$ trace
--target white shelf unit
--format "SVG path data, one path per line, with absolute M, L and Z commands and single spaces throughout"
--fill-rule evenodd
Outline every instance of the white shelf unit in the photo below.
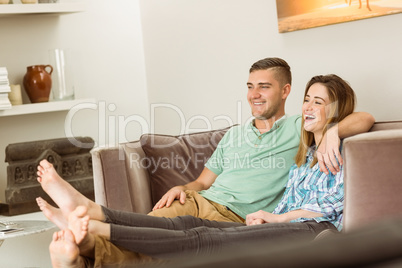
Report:
M 86 4 L 82 2 L 70 2 L 62 3 L 43 4 L 42 3 L 34 4 L 4 4 L 0 5 L 0 16 L 12 15 L 41 14 L 47 14 L 72 13 L 85 11 L 86 7 Z
M 86 1 L 84 0 L 79 1 L 75 0 L 59 0 L 59 2 L 47 4 L 43 3 L 31 4 L 23 4 L 19 3 L 11 4 L 0 4 L 0 17 L 4 16 L 46 14 L 52 14 L 59 15 L 71 13 L 81 12 L 86 10 Z M 26 104 L 14 106 L 10 109 L 6 110 L 0 110 L 0 117 L 33 114 L 39 113 L 63 111 L 71 109 L 75 105 L 86 102 L 95 103 L 95 99 L 77 99 L 79 100 L 57 101 L 52 101 L 44 103 Z
M 95 103 L 95 99 L 90 98 L 88 99 L 81 99 L 61 101 L 54 101 L 41 103 L 27 104 L 12 106 L 12 108 L 7 110 L 0 110 L 0 117 L 23 115 L 42 113 L 52 112 L 65 111 L 69 110 L 76 105 L 84 103 Z

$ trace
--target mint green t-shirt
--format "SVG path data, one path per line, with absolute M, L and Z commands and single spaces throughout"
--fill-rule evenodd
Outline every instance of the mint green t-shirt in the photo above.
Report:
M 210 170 L 219 176 L 209 189 L 199 192 L 203 197 L 207 199 L 228 207 L 234 212 L 245 219 L 246 215 L 261 210 L 272 212 L 281 198 L 287 182 L 290 168 L 294 162 L 294 158 L 297 152 L 300 140 L 301 120 L 300 115 L 287 117 L 286 115 L 275 122 L 271 130 L 262 135 L 252 123 L 242 126 L 236 126 L 232 128 L 225 134 L 212 155 L 205 165 Z

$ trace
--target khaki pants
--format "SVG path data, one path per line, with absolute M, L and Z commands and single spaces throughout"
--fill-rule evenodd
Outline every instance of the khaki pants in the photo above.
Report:
M 148 215 L 161 217 L 165 217 L 172 218 L 178 216 L 190 215 L 196 217 L 210 220 L 214 221 L 229 222 L 235 222 L 244 223 L 245 220 L 230 210 L 225 206 L 206 199 L 196 192 L 197 191 L 190 190 L 185 191 L 186 195 L 186 200 L 184 204 L 181 204 L 177 199 L 172 203 L 170 207 L 166 208 L 166 207 L 150 212 Z
M 138 253 L 133 252 L 117 247 L 104 237 L 100 236 L 95 236 L 95 251 L 94 262 L 87 262 L 87 267 L 101 268 L 102 267 L 117 267 L 121 268 L 126 267 L 134 267 L 135 265 L 139 265 L 147 263 L 153 263 L 158 264 L 167 262 L 169 261 L 155 259 L 149 256 Z

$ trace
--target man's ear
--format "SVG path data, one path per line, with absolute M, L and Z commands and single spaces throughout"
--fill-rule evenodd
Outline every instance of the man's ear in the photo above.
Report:
M 290 84 L 286 84 L 283 88 L 283 90 L 282 88 L 283 92 L 282 99 L 285 100 L 286 100 L 286 99 L 289 95 L 291 91 L 291 86 Z

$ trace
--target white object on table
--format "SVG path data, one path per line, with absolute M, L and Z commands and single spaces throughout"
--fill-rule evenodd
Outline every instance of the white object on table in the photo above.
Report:
M 49 221 L 31 220 L 28 220 L 24 221 L 12 221 L 12 223 L 10 227 L 15 228 L 23 228 L 23 230 L 2 235 L 0 235 L 0 247 L 4 240 L 6 239 L 29 235 L 34 234 L 41 233 L 51 229 L 56 228 L 56 225 Z

